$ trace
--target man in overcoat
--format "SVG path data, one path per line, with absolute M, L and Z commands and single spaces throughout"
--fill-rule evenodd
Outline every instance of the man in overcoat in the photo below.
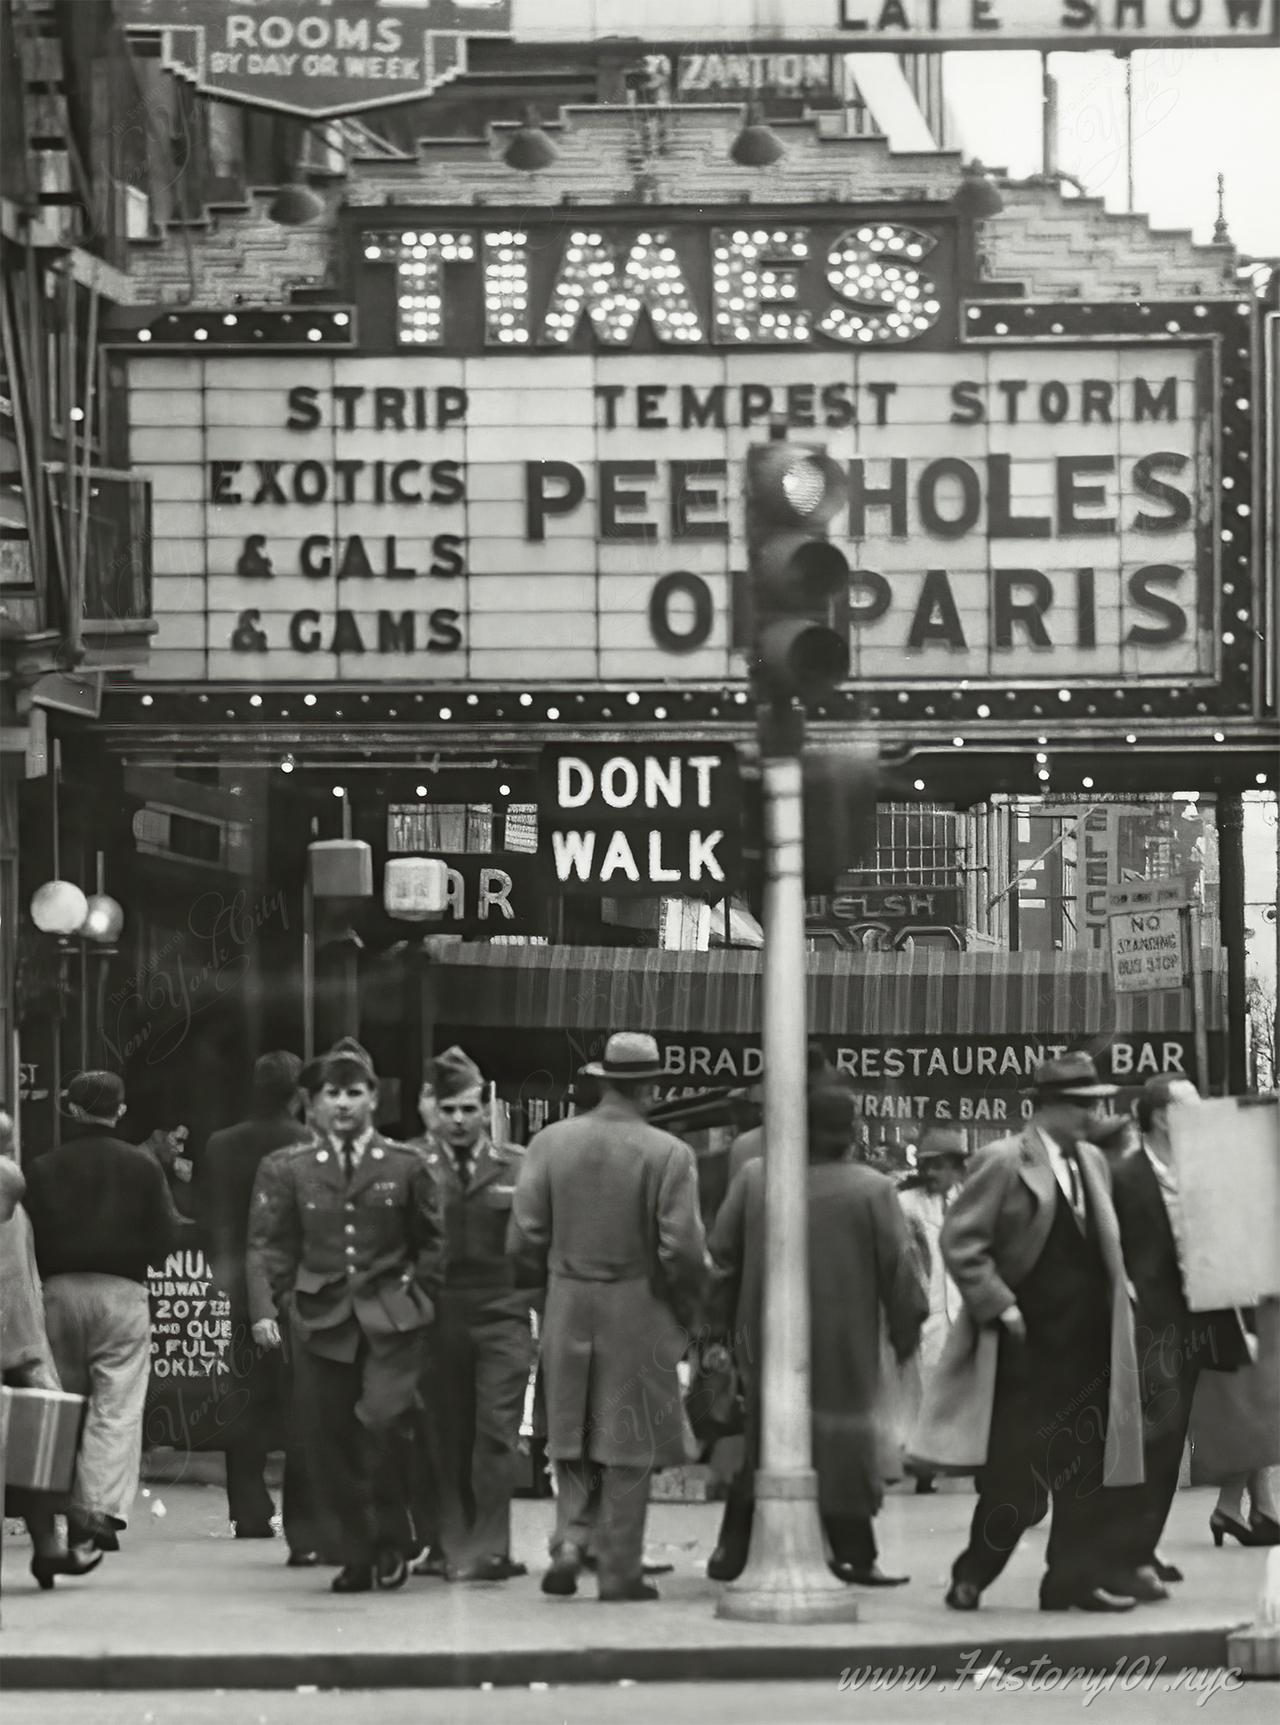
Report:
M 1113 1195 L 1125 1261 L 1135 1288 L 1138 1359 L 1144 1426 L 1145 1483 L 1112 1495 L 1113 1582 L 1143 1599 L 1166 1597 L 1165 1581 L 1181 1579 L 1180 1572 L 1159 1561 L 1156 1549 L 1176 1492 L 1196 1384 L 1202 1369 L 1231 1371 L 1248 1365 L 1250 1357 L 1244 1326 L 1238 1311 L 1190 1312 L 1185 1295 L 1176 1231 L 1178 1193 L 1169 1128 L 1169 1107 L 1195 1105 L 1200 1099 L 1192 1080 L 1172 1073 L 1148 1079 L 1138 1100 L 1139 1146 L 1111 1163 Z
M 308 1438 L 310 1475 L 328 1498 L 341 1529 L 343 1566 L 331 1587 L 342 1594 L 400 1586 L 407 1577 L 406 1553 L 391 1530 L 402 1526 L 403 1423 L 419 1401 L 425 1333 L 433 1320 L 443 1269 L 443 1231 L 436 1182 L 417 1151 L 382 1138 L 372 1126 L 379 1088 L 373 1066 L 359 1045 L 346 1041 L 330 1052 L 321 1070 L 324 1134 L 267 1160 L 259 1174 L 250 1249 L 278 1307 L 288 1300 L 296 1339 L 297 1408 Z
M 425 1400 L 447 1578 L 465 1581 L 502 1582 L 526 1572 L 510 1555 L 511 1502 L 525 1465 L 518 1438 L 532 1362 L 531 1296 L 516 1287 L 515 1267 L 505 1250 L 516 1182 L 524 1155 L 521 1146 L 494 1144 L 486 1124 L 483 1075 L 462 1049 L 454 1047 L 432 1062 L 433 1126 L 419 1148 L 439 1188 L 446 1240 L 446 1274 L 429 1343 Z
M 699 1209 L 696 1162 L 688 1145 L 646 1123 L 662 1067 L 655 1038 L 628 1032 L 610 1036 L 602 1059 L 583 1070 L 602 1086 L 602 1100 L 591 1112 L 547 1126 L 528 1146 L 517 1186 L 509 1242 L 524 1282 L 547 1291 L 541 1343 L 548 1418 L 548 1452 L 554 1464 L 558 1491 L 553 1561 L 542 1582 L 544 1593 L 573 1594 L 588 1543 L 594 1547 L 601 1600 L 650 1600 L 658 1591 L 642 1577 L 644 1533 L 651 1473 L 685 1461 L 679 1367 L 709 1262 Z
M 1132 1307 L 1105 1157 L 1084 1138 L 1102 1100 L 1115 1094 L 1086 1054 L 1074 1054 L 1040 1064 L 1032 1078 L 1033 1116 L 1022 1133 L 987 1146 L 949 1207 L 941 1237 L 943 1256 L 965 1306 L 944 1347 L 910 1448 L 919 1462 L 978 1468 L 979 1493 L 968 1544 L 954 1564 L 946 1603 L 958 1610 L 976 1609 L 983 1591 L 999 1576 L 1023 1532 L 1043 1519 L 1052 1501 L 1052 1523 L 1040 1599 L 1042 1609 L 1128 1610 L 1135 1598 L 1107 1587 L 1109 1487 L 1142 1482 L 1142 1444 Z
M 899 1363 L 914 1354 L 928 1309 L 927 1290 L 910 1248 L 904 1215 L 891 1178 L 848 1159 L 855 1128 L 855 1101 L 847 1089 L 830 1084 L 811 1089 L 808 1100 L 808 1210 L 813 1448 L 820 1512 L 835 1574 L 849 1583 L 883 1587 L 908 1580 L 881 1571 L 872 1521 L 883 1499 L 882 1325 Z M 746 1565 L 753 1515 L 754 1467 L 758 1465 L 765 1258 L 765 1167 L 757 1158 L 735 1180 L 711 1230 L 711 1259 L 726 1281 L 722 1296 L 733 1301 L 732 1326 L 747 1403 L 747 1457 L 736 1516 L 722 1528 L 711 1578 L 733 1580 Z

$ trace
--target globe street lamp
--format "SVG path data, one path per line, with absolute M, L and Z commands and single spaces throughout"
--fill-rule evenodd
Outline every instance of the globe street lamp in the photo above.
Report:
M 77 947 L 79 952 L 79 1053 L 82 1068 L 90 1066 L 89 951 L 104 959 L 110 956 L 124 927 L 124 910 L 114 898 L 100 891 L 88 897 L 76 884 L 56 877 L 40 886 L 31 898 L 30 915 L 37 930 L 56 939 L 58 951 L 57 994 L 58 1001 L 52 1040 L 53 1142 L 60 1142 L 60 1117 L 56 1103 L 61 1091 L 61 1026 L 71 953 Z

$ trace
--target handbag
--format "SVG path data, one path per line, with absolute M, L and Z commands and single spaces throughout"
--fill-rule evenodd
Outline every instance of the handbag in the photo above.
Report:
M 685 1410 L 690 1426 L 705 1455 L 720 1439 L 740 1435 L 745 1431 L 746 1415 L 745 1397 L 741 1376 L 729 1349 L 721 1343 L 710 1343 L 699 1348 L 691 1381 L 685 1397 Z

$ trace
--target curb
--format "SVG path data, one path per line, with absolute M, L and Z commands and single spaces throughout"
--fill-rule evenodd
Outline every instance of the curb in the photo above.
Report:
M 605 1685 L 625 1680 L 642 1683 L 819 1681 L 836 1682 L 852 1660 L 859 1671 L 933 1673 L 929 1680 L 952 1681 L 998 1659 L 1002 1667 L 1046 1660 L 1065 1671 L 1095 1673 L 1147 1661 L 1141 1674 L 1226 1667 L 1228 1627 L 1135 1634 L 1052 1635 L 998 1639 L 976 1636 L 973 1644 L 899 1642 L 763 1647 L 592 1647 L 576 1649 L 464 1652 L 225 1653 L 11 1655 L 0 1660 L 0 1679 L 6 1692 L 25 1691 L 338 1690 L 435 1689 L 547 1685 Z

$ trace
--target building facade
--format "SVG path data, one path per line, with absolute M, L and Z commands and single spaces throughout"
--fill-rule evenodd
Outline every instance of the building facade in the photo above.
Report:
M 767 168 L 735 163 L 738 105 L 632 101 L 567 109 L 544 128 L 555 155 L 533 174 L 507 165 L 513 126 L 396 149 L 349 134 L 317 220 L 292 228 L 269 219 L 277 192 L 243 184 L 245 133 L 208 114 L 194 127 L 211 159 L 240 164 L 241 191 L 194 207 L 190 169 L 174 179 L 167 227 L 138 218 L 119 298 L 101 314 L 103 466 L 149 485 L 152 638 L 148 660 L 111 679 L 97 726 L 54 725 L 61 768 L 46 831 L 125 908 L 124 943 L 93 975 L 90 1042 L 127 1077 L 141 1127 L 187 1124 L 196 1142 L 236 1112 L 254 1053 L 358 1033 L 385 1072 L 384 1122 L 408 1127 L 423 1061 L 440 1040 L 462 1040 L 496 1079 L 521 1131 L 561 1104 L 580 1061 L 619 1023 L 661 1032 L 673 1085 L 745 1083 L 757 1074 L 758 941 L 749 871 L 701 901 L 557 879 L 540 836 L 539 751 L 568 742 L 661 751 L 689 742 L 751 750 L 740 472 L 746 449 L 777 424 L 848 465 L 853 681 L 811 717 L 825 742 L 883 737 L 921 802 L 970 807 L 1003 795 L 991 815 L 888 809 L 878 866 L 849 872 L 816 918 L 808 1022 L 858 1084 L 867 1117 L 1007 1124 L 1039 1053 L 1107 1030 L 1120 1067 L 1136 1076 L 1190 1058 L 1178 999 L 1113 1000 L 1103 955 L 1064 932 L 1047 967 L 1010 928 L 1037 908 L 1008 894 L 1010 872 L 1034 861 L 1010 802 L 1053 788 L 1220 789 L 1274 782 L 1274 713 L 1259 684 L 1261 451 L 1251 401 L 1263 308 L 1240 294 L 1227 248 L 1196 246 L 1037 183 L 1002 187 L 1003 210 L 978 223 L 965 214 L 959 160 L 935 149 L 908 155 L 810 116 L 776 122 L 787 154 Z M 387 910 L 388 862 L 441 856 L 449 867 L 446 909 L 424 923 Z M 320 891 L 312 846 L 366 846 L 349 891 Z M 36 1009 L 22 1023 L 23 1061 L 47 1071 L 53 1032 Z M 1054 897 L 1065 907 L 1082 860 L 1059 845 Z M 37 848 L 23 861 L 22 897 L 54 866 Z

